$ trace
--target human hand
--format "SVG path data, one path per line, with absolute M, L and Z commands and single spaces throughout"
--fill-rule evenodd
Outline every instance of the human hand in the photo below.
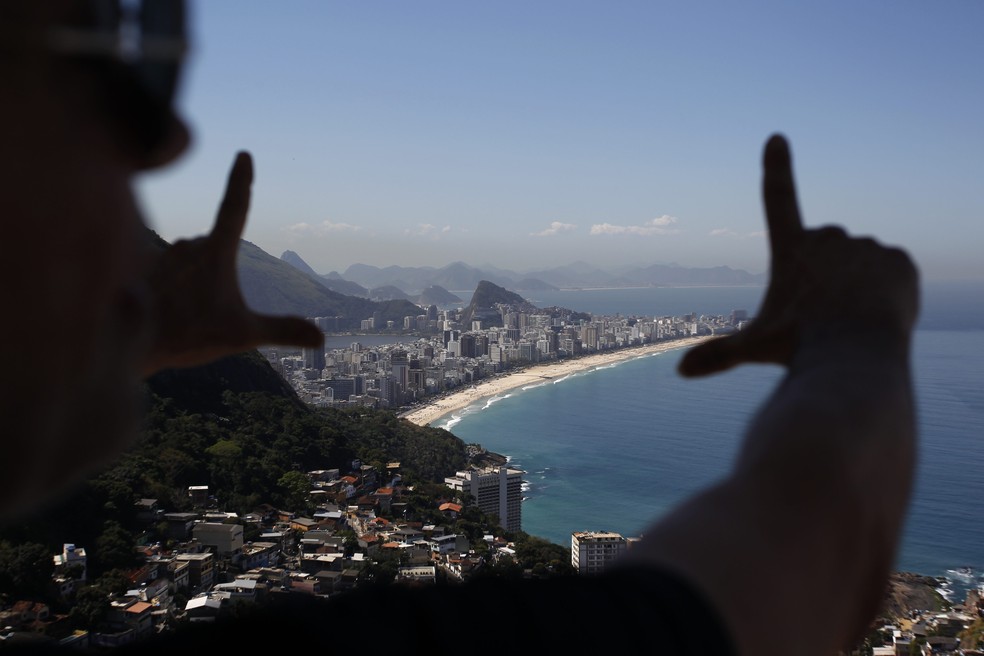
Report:
M 818 346 L 817 359 L 830 355 L 829 346 L 845 347 L 854 353 L 888 352 L 892 355 L 905 354 L 918 311 L 918 273 L 908 256 L 899 249 L 883 247 L 872 239 L 849 237 L 841 228 L 831 226 L 804 230 L 799 213 L 788 145 L 781 135 L 772 135 L 764 150 L 763 196 L 771 250 L 771 280 L 757 318 L 743 331 L 701 344 L 685 354 L 679 365 L 680 374 L 690 377 L 720 372 L 744 363 L 770 363 L 788 366 Z
M 149 278 L 155 319 L 153 345 L 144 365 L 144 375 L 150 375 L 164 368 L 195 366 L 266 344 L 305 346 L 315 347 L 323 344 L 323 333 L 309 321 L 296 317 L 269 316 L 255 313 L 246 306 L 238 285 L 236 261 L 240 239 L 248 213 L 253 172 L 251 155 L 240 151 L 234 162 L 212 232 L 206 236 L 176 242 L 164 251 Z

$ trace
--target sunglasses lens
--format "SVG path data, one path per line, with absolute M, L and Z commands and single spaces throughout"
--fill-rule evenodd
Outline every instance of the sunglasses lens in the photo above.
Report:
M 137 75 L 150 94 L 160 101 L 170 105 L 173 100 L 178 83 L 181 67 L 181 53 L 173 51 L 177 47 L 183 48 L 185 32 L 185 9 L 183 0 L 143 0 L 140 9 L 141 40 L 147 51 L 144 58 L 134 65 Z

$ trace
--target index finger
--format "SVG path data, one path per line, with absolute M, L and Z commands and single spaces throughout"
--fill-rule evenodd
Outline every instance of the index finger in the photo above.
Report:
M 238 243 L 244 228 L 249 207 L 253 172 L 251 156 L 245 152 L 239 152 L 229 174 L 226 188 L 211 235 L 218 245 L 235 253 L 238 248 Z
M 763 197 L 771 249 L 773 258 L 783 255 L 799 238 L 804 231 L 799 211 L 788 144 L 785 138 L 778 134 L 771 137 L 765 147 L 763 159 Z

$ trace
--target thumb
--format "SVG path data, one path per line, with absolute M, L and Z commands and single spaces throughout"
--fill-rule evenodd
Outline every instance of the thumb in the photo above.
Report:
M 727 336 L 714 338 L 690 349 L 685 353 L 678 366 L 678 372 L 685 377 L 695 377 L 709 375 L 727 370 L 737 365 L 744 359 L 743 354 L 746 350 L 746 335 L 739 332 Z
M 707 341 L 693 348 L 685 354 L 678 366 L 679 373 L 686 377 L 697 377 L 722 372 L 740 364 L 751 363 L 769 363 L 788 366 L 791 361 L 795 337 L 793 331 L 780 325 L 774 325 L 766 328 L 764 323 L 758 327 L 754 325 L 737 333 Z
M 298 317 L 258 315 L 254 317 L 254 340 L 260 343 L 309 347 L 318 347 L 324 343 L 324 335 L 319 328 L 309 321 Z

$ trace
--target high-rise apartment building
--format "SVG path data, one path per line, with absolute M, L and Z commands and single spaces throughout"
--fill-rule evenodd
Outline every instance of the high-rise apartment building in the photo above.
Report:
M 459 341 L 460 357 L 475 358 L 479 355 L 476 349 L 476 335 L 471 333 L 461 334 Z
M 471 469 L 457 472 L 455 476 L 445 478 L 445 484 L 464 495 L 471 495 L 475 503 L 484 513 L 497 517 L 501 526 L 508 531 L 521 531 L 522 475 L 526 472 L 503 466 L 484 469 Z
M 304 347 L 302 350 L 303 363 L 305 368 L 310 369 L 323 370 L 326 365 L 325 351 L 321 345 L 314 347 Z
M 572 565 L 580 574 L 595 574 L 602 571 L 625 552 L 627 547 L 627 540 L 619 533 L 585 531 L 572 533 L 571 559 Z

